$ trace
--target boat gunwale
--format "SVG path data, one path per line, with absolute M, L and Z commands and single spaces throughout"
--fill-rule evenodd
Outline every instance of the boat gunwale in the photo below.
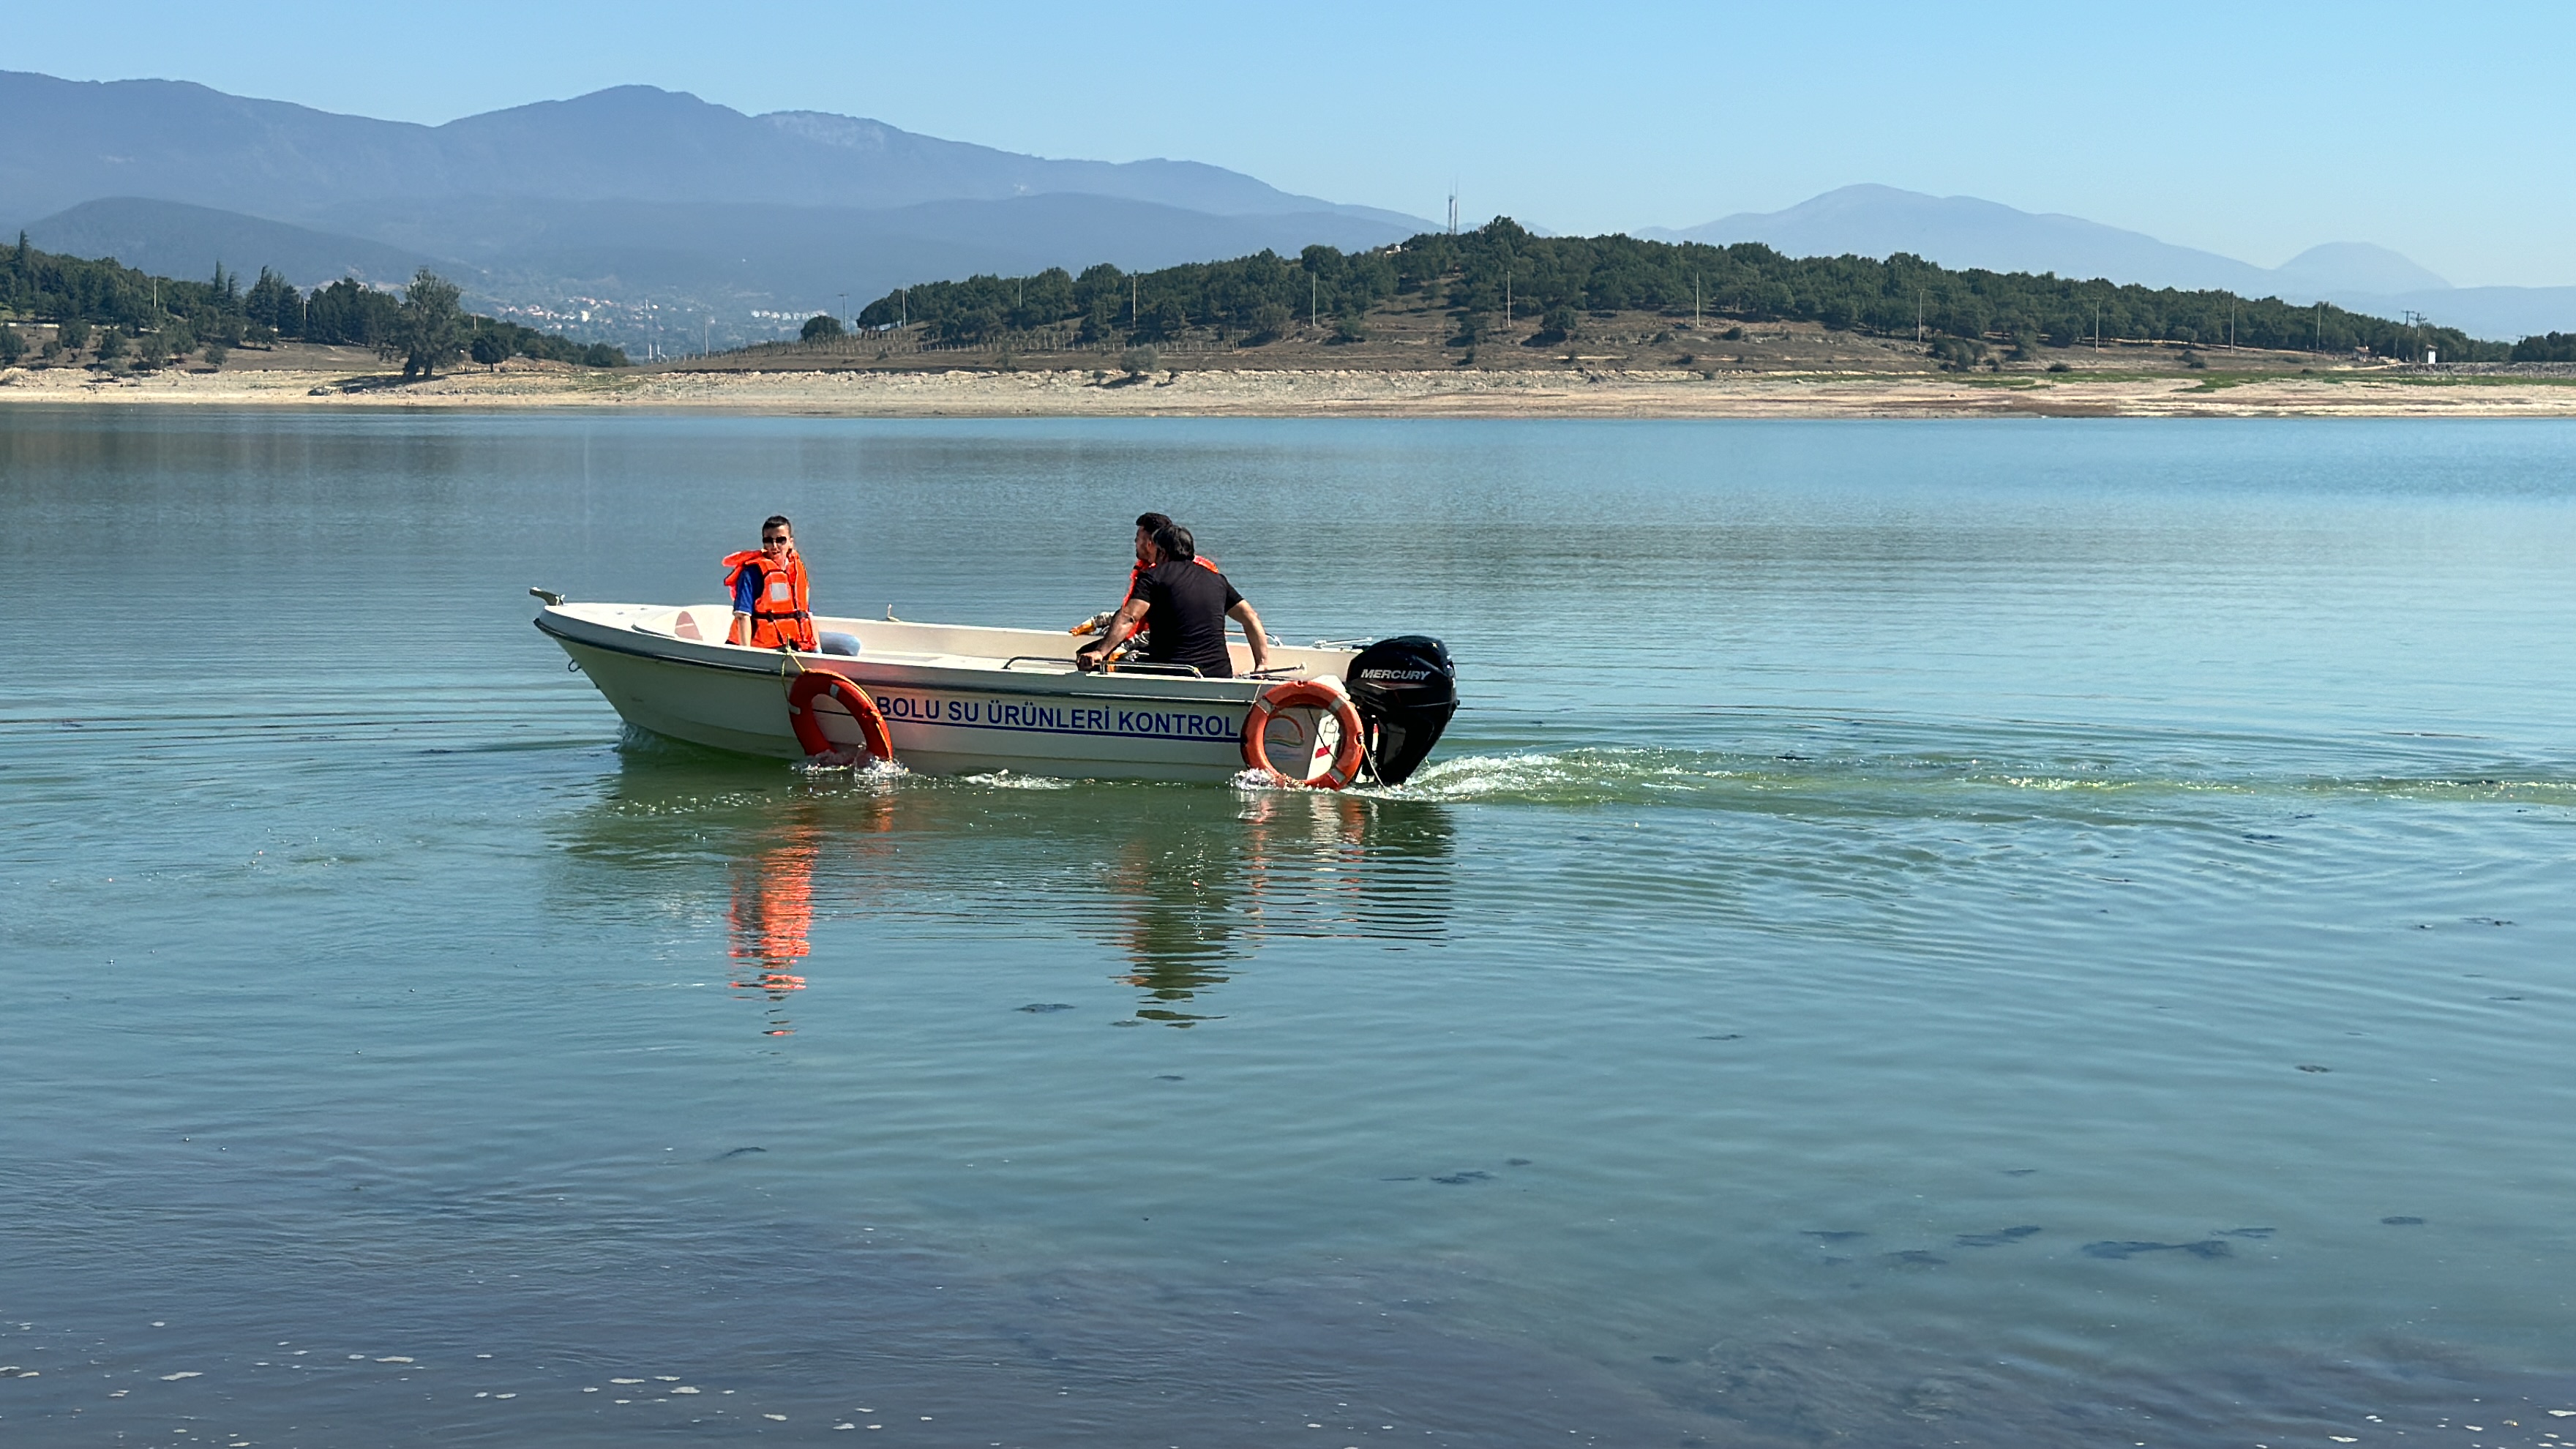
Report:
M 1069 688 L 1033 683 L 987 683 L 978 678 L 955 682 L 930 675 L 1009 676 L 1021 681 L 1050 680 L 1068 676 L 949 665 L 913 665 L 866 661 L 858 656 L 820 656 L 829 662 L 808 664 L 805 656 L 771 650 L 764 657 L 792 659 L 800 670 L 837 673 L 864 687 L 870 682 L 844 666 L 915 672 L 925 678 L 877 680 L 880 685 L 953 693 L 1245 707 L 1275 679 L 1235 677 L 1190 680 L 1225 692 L 1180 694 L 1147 692 L 1126 687 L 1123 680 L 1147 678 L 1176 683 L 1172 676 L 1075 675 L 1071 677 L 1120 683 L 1107 687 Z M 791 672 L 782 665 L 757 665 L 707 657 L 682 649 L 653 649 L 551 626 L 552 609 L 541 610 L 531 624 L 552 639 L 660 663 L 786 679 Z M 675 645 L 708 647 L 705 641 L 688 641 L 647 631 L 630 631 Z M 575 618 L 574 622 L 605 634 L 625 632 L 603 622 Z

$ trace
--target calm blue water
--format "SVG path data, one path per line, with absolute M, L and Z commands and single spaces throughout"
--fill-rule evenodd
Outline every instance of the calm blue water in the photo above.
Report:
M 0 574 L 21 621 L 0 665 L 0 1440 L 13 1444 L 622 1444 L 724 1437 L 931 1444 L 2039 1444 L 2536 1443 L 2575 1425 L 2576 1109 L 2576 425 L 2490 422 L 979 422 L 319 415 L 0 408 Z M 1129 517 L 1171 510 L 1287 638 L 1431 631 L 1454 646 L 1468 703 L 1432 766 L 1402 791 L 1337 797 L 1193 787 L 821 777 L 634 738 L 528 622 L 530 583 L 593 599 L 698 601 L 766 512 L 793 514 L 827 610 L 1055 627 L 1104 606 L 1122 583 Z

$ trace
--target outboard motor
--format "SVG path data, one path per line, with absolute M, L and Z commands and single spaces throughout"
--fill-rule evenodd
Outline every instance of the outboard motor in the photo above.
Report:
M 1430 753 L 1457 708 L 1453 662 L 1444 643 L 1434 637 L 1414 635 L 1381 640 L 1360 652 L 1345 674 L 1349 693 L 1363 723 L 1367 757 L 1380 783 L 1400 785 Z

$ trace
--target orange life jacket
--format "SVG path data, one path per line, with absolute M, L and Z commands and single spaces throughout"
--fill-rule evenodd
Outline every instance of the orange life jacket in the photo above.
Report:
M 814 653 L 819 646 L 809 607 L 808 580 L 800 555 L 790 548 L 781 566 L 773 566 L 763 550 L 747 550 L 727 556 L 724 586 L 733 595 L 743 570 L 753 569 L 756 583 L 749 639 L 729 637 L 730 642 L 766 649 L 788 647 Z M 738 635 L 742 632 L 738 619 L 731 634 Z
M 1130 578 L 1126 594 L 1122 595 L 1122 603 L 1125 598 L 1132 597 L 1136 586 L 1147 566 L 1140 561 L 1131 566 Z M 1218 571 L 1215 561 L 1207 556 L 1194 556 L 1193 561 L 1213 572 Z

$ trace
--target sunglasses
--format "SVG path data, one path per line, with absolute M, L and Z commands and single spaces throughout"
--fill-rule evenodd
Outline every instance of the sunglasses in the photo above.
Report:
M 789 543 L 793 540 L 787 535 L 764 535 L 762 541 L 764 545 Z

